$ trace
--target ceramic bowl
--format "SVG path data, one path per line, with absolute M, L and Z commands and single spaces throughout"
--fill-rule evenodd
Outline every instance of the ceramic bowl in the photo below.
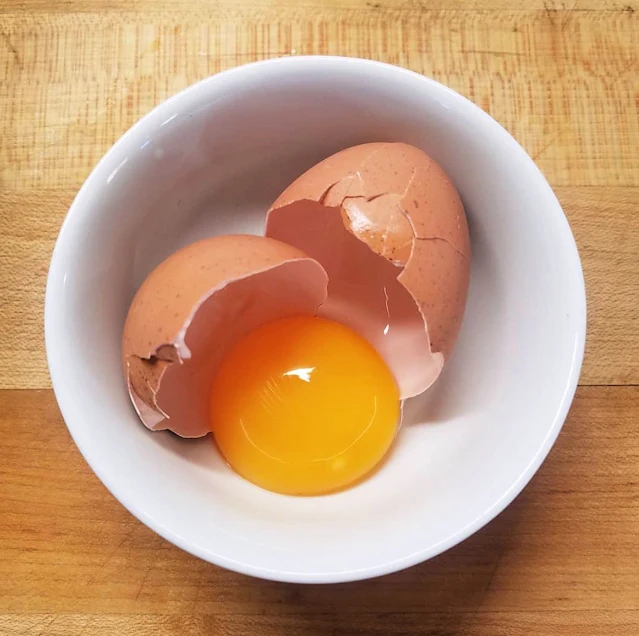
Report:
M 364 60 L 324 57 L 291 57 L 246 65 L 208 78 L 165 101 L 136 124 L 108 151 L 81 188 L 65 219 L 52 258 L 46 294 L 45 321 L 47 353 L 53 385 L 65 422 L 84 457 L 111 493 L 142 522 L 174 544 L 214 564 L 251 575 L 283 581 L 328 583 L 373 577 L 411 566 L 447 550 L 486 524 L 512 501 L 540 466 L 559 433 L 575 391 L 584 350 L 586 308 L 583 275 L 573 236 L 555 195 L 530 157 L 498 123 L 469 101 L 439 83 L 400 68 Z M 406 403 L 404 424 L 388 462 L 360 485 L 331 496 L 296 498 L 269 493 L 243 480 L 225 465 L 209 437 L 187 442 L 167 432 L 151 433 L 138 421 L 124 385 L 120 363 L 121 334 L 127 309 L 137 288 L 152 268 L 176 249 L 197 239 L 219 233 L 262 232 L 265 210 L 287 184 L 319 160 L 342 148 L 370 141 L 403 141 L 420 147 L 444 167 L 461 193 L 469 219 L 473 255 L 469 298 L 459 341 L 438 382 L 424 395 Z

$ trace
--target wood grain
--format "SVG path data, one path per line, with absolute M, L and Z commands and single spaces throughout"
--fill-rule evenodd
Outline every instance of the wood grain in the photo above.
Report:
M 204 0 L 63 0 L 53 4 L 44 0 L 4 0 L 0 12 L 25 14 L 45 13 L 126 12 L 142 12 L 207 11 L 225 17 L 235 15 L 267 17 L 273 22 L 301 16 L 311 17 L 317 15 L 333 16 L 353 12 L 375 15 L 385 13 L 403 14 L 447 9 L 457 12 L 481 12 L 505 10 L 516 11 L 543 11 L 547 13 L 596 11 L 632 13 L 636 6 L 632 1 L 616 0 L 532 0 L 524 5 L 517 0 L 315 0 Z
M 639 456 L 639 387 L 582 387 L 579 391 L 565 427 L 544 466 L 519 498 L 493 522 L 455 549 L 412 569 L 375 580 L 337 586 L 299 586 L 254 580 L 209 565 L 171 546 L 130 516 L 108 493 L 81 458 L 67 432 L 50 391 L 0 391 L 0 438 L 4 440 L 0 487 L 0 633 L 5 634 L 232 634 L 388 634 L 488 635 L 503 634 L 633 634 L 639 632 L 639 540 L 638 462 Z
M 0 635 L 109 636 L 243 634 L 431 634 L 441 636 L 512 636 L 536 634 L 594 636 L 639 634 L 639 224 L 639 5 L 633 0 L 419 0 L 3 0 L 0 4 L 0 351 L 0 546 Z M 488 111 L 523 144 L 553 185 L 571 223 L 584 265 L 589 306 L 587 351 L 579 391 L 565 428 L 544 466 L 519 498 L 492 523 L 458 547 L 425 564 L 381 579 L 335 587 L 285 585 L 254 580 L 210 566 L 172 547 L 132 518 L 99 483 L 72 443 L 50 392 L 42 335 L 44 284 L 53 244 L 66 210 L 90 170 L 113 142 L 144 113 L 181 88 L 215 72 L 252 60 L 299 54 L 350 54 L 400 64 L 446 83 Z
M 307 53 L 357 55 L 399 64 L 436 78 L 469 97 L 501 122 L 528 150 L 554 185 L 639 185 L 634 153 L 639 130 L 635 99 L 639 86 L 639 59 L 633 43 L 639 34 L 639 15 L 630 12 L 510 11 L 487 12 L 374 9 L 335 13 L 327 9 L 306 13 L 288 8 L 275 19 L 259 10 L 223 17 L 214 10 L 158 13 L 98 13 L 8 14 L 2 17 L 4 42 L 0 42 L 0 84 L 9 88 L 2 113 L 6 134 L 0 149 L 0 178 L 12 191 L 39 188 L 78 188 L 102 154 L 136 120 L 163 99 L 203 77 L 246 61 L 276 56 Z

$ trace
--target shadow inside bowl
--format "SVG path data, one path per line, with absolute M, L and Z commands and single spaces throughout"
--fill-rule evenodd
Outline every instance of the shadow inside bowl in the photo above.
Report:
M 169 431 L 161 431 L 153 433 L 149 432 L 150 441 L 159 446 L 164 450 L 178 456 L 181 460 L 198 466 L 208 471 L 217 472 L 226 472 L 231 470 L 219 451 L 213 439 L 212 435 L 209 434 L 204 437 L 196 439 L 185 439 L 180 437 Z

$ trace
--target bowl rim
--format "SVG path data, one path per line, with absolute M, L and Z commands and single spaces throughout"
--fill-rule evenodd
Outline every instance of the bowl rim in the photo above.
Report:
M 47 279 L 44 309 L 44 325 L 47 360 L 54 393 L 62 416 L 70 434 L 85 460 L 110 493 L 135 517 L 160 536 L 187 552 L 213 564 L 244 574 L 274 581 L 301 583 L 338 583 L 377 577 L 407 568 L 432 558 L 453 547 L 479 530 L 505 509 L 525 487 L 544 461 L 562 428 L 576 391 L 584 355 L 586 332 L 586 296 L 583 272 L 575 240 L 560 203 L 541 171 L 521 145 L 495 120 L 478 106 L 452 89 L 430 78 L 408 69 L 382 62 L 352 57 L 310 55 L 274 58 L 250 63 L 225 70 L 196 82 L 161 102 L 136 122 L 110 147 L 85 180 L 68 210 L 55 243 Z M 211 552 L 189 542 L 157 522 L 136 504 L 128 493 L 102 471 L 100 459 L 83 444 L 77 434 L 82 425 L 74 407 L 73 391 L 64 380 L 64 361 L 56 357 L 52 345 L 55 338 L 56 323 L 60 323 L 61 303 L 56 301 L 56 287 L 61 277 L 63 254 L 66 249 L 66 236 L 79 215 L 84 212 L 83 200 L 111 157 L 150 119 L 158 116 L 161 111 L 169 110 L 186 97 L 231 75 L 241 78 L 258 67 L 299 67 L 310 63 L 318 66 L 338 64 L 351 67 L 354 72 L 365 68 L 402 75 L 414 82 L 425 84 L 437 92 L 441 92 L 481 118 L 538 172 L 556 210 L 566 223 L 562 231 L 565 236 L 565 264 L 573 270 L 577 295 L 575 323 L 577 328 L 569 376 L 559 407 L 545 437 L 530 462 L 505 492 L 478 517 L 440 542 L 394 560 L 355 570 L 324 572 L 292 572 L 281 569 L 266 569 Z

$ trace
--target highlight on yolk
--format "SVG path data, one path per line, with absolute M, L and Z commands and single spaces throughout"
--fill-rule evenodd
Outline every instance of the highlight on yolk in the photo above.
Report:
M 399 392 L 392 374 L 376 350 L 362 337 L 339 323 L 311 316 L 292 316 L 266 324 L 242 337 L 225 357 L 213 381 L 211 396 L 211 426 L 217 445 L 231 467 L 249 481 L 268 490 L 289 495 L 319 495 L 345 488 L 362 478 L 376 466 L 388 451 L 397 430 L 400 412 Z

